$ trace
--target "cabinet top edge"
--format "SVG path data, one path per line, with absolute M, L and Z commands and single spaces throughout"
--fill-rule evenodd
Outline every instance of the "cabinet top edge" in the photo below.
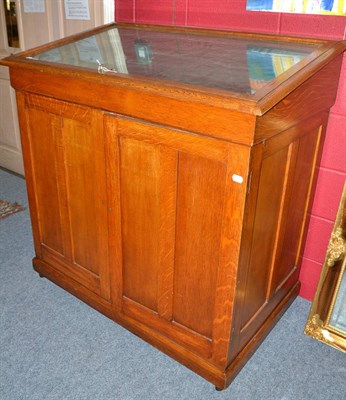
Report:
M 34 72 L 43 72 L 63 76 L 70 79 L 78 79 L 87 80 L 105 85 L 130 88 L 138 91 L 154 93 L 171 98 L 216 106 L 221 108 L 260 116 L 266 113 L 281 100 L 340 54 L 346 50 L 346 41 L 304 38 L 242 32 L 197 28 L 141 24 L 117 23 L 112 23 L 86 31 L 19 53 L 10 56 L 0 60 L 0 65 L 7 66 L 11 69 L 25 69 Z M 198 51 L 203 51 L 203 44 L 210 39 L 214 43 L 219 44 L 224 38 L 237 40 L 237 45 L 245 43 L 247 60 L 241 68 L 247 67 L 250 72 L 246 79 L 250 80 L 248 92 L 242 92 L 217 86 L 215 87 L 204 86 L 201 80 L 192 83 L 188 81 L 172 79 L 163 79 L 160 75 L 156 76 L 139 72 L 144 70 L 142 65 L 129 71 L 122 71 L 115 73 L 101 60 L 100 64 L 106 68 L 102 70 L 96 66 L 92 69 L 83 65 L 74 65 L 61 62 L 37 59 L 36 55 L 49 54 L 59 48 L 66 48 L 72 44 L 107 33 L 112 29 L 121 30 L 131 39 L 132 31 L 138 33 L 145 32 L 144 37 L 149 34 L 149 38 L 157 39 L 159 35 L 164 35 L 164 39 L 168 41 L 172 38 L 172 34 L 181 36 L 187 45 L 198 36 Z M 258 56 L 260 62 L 263 54 L 257 54 L 257 49 L 250 48 L 254 53 L 249 55 L 249 39 L 261 44 L 274 43 L 284 46 L 293 44 L 298 46 L 313 45 L 312 51 L 278 75 L 274 73 L 271 80 L 253 90 L 250 85 L 257 85 L 256 76 L 251 76 L 251 66 L 249 62 L 249 57 Z M 144 53 L 150 51 L 150 47 L 146 48 L 147 42 L 144 40 L 134 44 L 136 51 Z M 276 61 L 277 53 L 270 54 L 272 64 Z M 263 52 L 266 58 L 269 51 L 266 47 Z M 122 52 L 126 51 L 126 45 L 123 45 Z M 224 71 L 226 66 L 222 65 L 220 70 Z M 123 43 L 127 41 L 127 37 L 123 37 Z M 157 58 L 162 55 L 158 51 Z M 98 51 L 96 47 L 91 50 Z M 123 56 L 126 61 L 128 56 Z

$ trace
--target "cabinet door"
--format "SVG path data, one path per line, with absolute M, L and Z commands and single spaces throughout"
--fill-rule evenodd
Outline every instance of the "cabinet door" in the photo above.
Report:
M 106 130 L 108 139 L 109 181 L 113 183 L 108 192 L 113 211 L 109 230 L 116 239 L 112 254 L 117 283 L 116 304 L 118 313 L 146 325 L 197 353 L 206 357 L 215 357 L 221 363 L 224 359 L 222 354 L 228 342 L 240 237 L 242 216 L 246 185 L 248 149 L 209 138 L 130 120 L 106 116 Z M 233 173 L 239 175 L 239 183 L 232 181 Z
M 110 299 L 108 264 L 107 200 L 106 191 L 105 155 L 103 133 L 103 117 L 101 112 L 34 95 L 19 96 L 20 117 L 29 195 L 37 257 L 47 263 L 65 276 L 78 282 L 105 299 Z

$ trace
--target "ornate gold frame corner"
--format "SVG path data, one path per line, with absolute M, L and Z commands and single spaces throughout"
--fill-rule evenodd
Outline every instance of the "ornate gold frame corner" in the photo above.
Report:
M 346 353 L 346 332 L 331 324 L 331 318 L 338 296 L 341 296 L 340 290 L 343 279 L 346 279 L 346 213 L 346 182 L 345 182 L 333 230 L 329 242 L 318 285 L 305 328 L 304 333 L 311 337 Z

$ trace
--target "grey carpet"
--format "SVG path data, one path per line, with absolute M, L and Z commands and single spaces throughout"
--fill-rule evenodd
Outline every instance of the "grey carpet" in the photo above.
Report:
M 303 332 L 310 305 L 308 301 L 298 298 L 228 389 L 217 393 L 212 385 L 81 302 L 46 279 L 41 279 L 31 268 L 33 249 L 28 209 L 0 221 L 0 239 L 1 243 L 0 272 L 0 400 L 46 400 L 50 399 L 107 400 L 162 400 L 213 400 L 341 400 L 346 398 L 346 358 L 344 354 L 305 336 Z M 0 198 L 26 205 L 25 181 L 0 169 Z

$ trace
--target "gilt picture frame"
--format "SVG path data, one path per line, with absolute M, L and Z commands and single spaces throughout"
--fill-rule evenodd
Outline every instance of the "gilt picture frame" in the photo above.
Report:
M 318 285 L 305 328 L 305 334 L 311 337 L 346 353 L 346 238 L 346 182 L 345 182 L 335 222 L 328 246 Z

